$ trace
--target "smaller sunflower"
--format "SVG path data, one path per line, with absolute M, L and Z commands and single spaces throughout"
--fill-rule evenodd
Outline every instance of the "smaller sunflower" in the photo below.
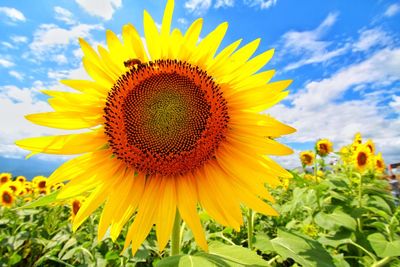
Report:
M 60 189 L 64 187 L 65 186 L 64 183 L 61 182 L 53 185 L 51 185 L 51 191 L 55 191 Z
M 303 166 L 310 166 L 314 163 L 315 155 L 316 154 L 311 151 L 304 151 L 300 153 L 300 160 Z
M 341 159 L 343 163 L 347 164 L 351 163 L 351 159 L 352 151 L 350 146 L 343 146 L 340 150 L 339 152 Z
M 37 176 L 32 180 L 34 187 L 35 185 L 36 189 L 40 189 L 38 190 L 45 189 L 47 186 L 47 178 L 43 176 Z
M 11 173 L 1 173 L 0 176 L 0 186 L 10 181 L 11 181 L 12 176 Z
M 361 144 L 362 142 L 362 137 L 360 133 L 359 132 L 355 134 L 353 141 L 353 143 L 357 144 Z
M 325 157 L 326 156 L 333 151 L 333 146 L 332 142 L 327 139 L 319 139 L 316 144 L 316 148 L 317 154 L 321 156 L 321 157 Z
M 71 214 L 70 218 L 72 222 L 74 221 L 75 217 L 80 209 L 81 206 L 84 201 L 84 197 L 77 197 L 71 201 Z
M 365 144 L 368 148 L 371 154 L 375 154 L 375 146 L 372 140 L 370 139 L 368 139 L 368 140 Z
M 2 187 L 1 189 L 0 187 L 1 204 L 6 207 L 11 207 L 14 201 L 14 198 L 12 190 L 6 187 Z
M 374 163 L 375 171 L 379 173 L 383 173 L 385 170 L 385 164 L 383 159 L 381 153 L 377 154 L 374 158 Z
M 4 187 L 8 188 L 7 187 L 12 191 L 15 196 L 16 194 L 16 196 L 20 194 L 23 189 L 23 188 L 20 182 L 16 181 L 11 181 L 4 185 Z
M 359 145 L 358 144 L 357 149 L 353 155 L 353 163 L 355 167 L 358 171 L 363 172 L 370 166 L 371 156 L 369 149 L 366 145 Z
M 23 176 L 18 176 L 16 179 L 16 181 L 23 183 L 27 182 L 26 181 L 26 178 Z

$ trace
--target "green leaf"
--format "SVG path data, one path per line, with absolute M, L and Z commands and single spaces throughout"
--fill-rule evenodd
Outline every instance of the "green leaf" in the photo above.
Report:
M 18 263 L 22 260 L 22 256 L 21 256 L 15 252 L 16 253 L 12 254 L 8 261 L 9 266 L 10 265 L 13 265 Z
M 179 255 L 175 256 L 164 258 L 158 262 L 157 267 L 210 267 L 216 267 L 217 265 L 200 256 L 192 255 Z
M 254 247 L 264 253 L 274 251 L 274 249 L 269 237 L 265 234 L 261 233 L 256 233 L 255 238 Z
M 347 214 L 339 210 L 335 210 L 332 214 L 327 214 L 322 212 L 318 213 L 315 217 L 315 222 L 321 227 L 325 229 L 330 230 L 337 231 L 340 227 L 344 227 L 351 230 L 355 231 L 356 229 L 356 222 L 354 218 Z
M 391 257 L 400 256 L 400 240 L 393 241 L 391 242 L 386 240 L 385 236 L 383 234 L 379 233 L 375 233 L 370 235 L 367 238 L 375 252 L 379 257 Z
M 272 245 L 277 253 L 284 258 L 291 258 L 301 265 L 306 267 L 309 266 L 328 267 L 334 266 L 333 259 L 327 251 L 323 247 L 320 243 L 305 236 L 299 233 L 291 233 L 278 229 L 278 237 L 271 240 Z
M 228 263 L 230 262 L 238 264 L 244 266 L 256 265 L 261 266 L 267 266 L 267 262 L 263 260 L 261 256 L 257 255 L 257 253 L 246 248 L 240 246 L 232 245 L 227 245 L 223 243 L 217 242 L 212 242 L 209 246 L 209 253 L 201 253 L 202 255 L 207 257 L 207 254 L 215 255 L 219 257 Z M 233 266 L 230 263 L 229 266 Z M 214 259 L 216 257 L 211 257 Z
M 42 197 L 26 205 L 16 208 L 16 210 L 23 209 L 27 209 L 34 208 L 42 206 L 45 206 L 56 201 L 56 198 L 59 192 L 60 191 L 55 191 L 47 195 Z

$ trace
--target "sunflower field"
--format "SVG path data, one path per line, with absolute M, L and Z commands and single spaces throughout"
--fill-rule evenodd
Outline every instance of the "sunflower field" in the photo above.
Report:
M 209 247 L 207 252 L 198 247 L 194 240 L 192 231 L 183 223 L 178 225 L 179 253 L 171 257 L 171 244 L 160 252 L 154 228 L 135 254 L 123 249 L 128 229 L 124 228 L 118 239 L 112 240 L 109 230 L 99 241 L 97 235 L 101 212 L 97 210 L 74 232 L 71 225 L 84 200 L 84 196 L 66 201 L 56 201 L 56 195 L 64 185 L 62 183 L 49 187 L 46 177 L 39 176 L 30 181 L 21 176 L 14 177 L 7 173 L 1 173 L 0 244 L 0 266 L 7 266 L 376 266 L 400 266 L 400 208 L 396 199 L 391 195 L 389 184 L 385 178 L 383 158 L 376 152 L 372 141 L 362 142 L 361 137 L 358 133 L 353 142 L 341 148 L 339 152 L 333 152 L 333 144 L 327 139 L 317 140 L 314 151 L 304 151 L 299 154 L 299 161 L 303 166 L 303 170 L 291 170 L 293 178 L 283 178 L 281 186 L 269 188 L 275 201 L 271 206 L 278 211 L 279 216 L 265 216 L 243 206 L 244 224 L 239 231 L 219 225 L 203 210 L 198 210 Z M 328 154 L 338 160 L 335 164 L 326 163 Z

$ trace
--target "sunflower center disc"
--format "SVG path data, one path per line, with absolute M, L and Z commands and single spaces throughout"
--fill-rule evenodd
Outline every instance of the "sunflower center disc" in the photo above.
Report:
M 185 62 L 173 60 L 158 60 L 158 61 L 141 64 L 129 71 L 120 78 L 110 92 L 107 101 L 105 111 L 105 130 L 109 138 L 109 143 L 114 153 L 117 157 L 138 170 L 149 175 L 158 174 L 168 176 L 180 175 L 192 171 L 201 166 L 208 160 L 212 158 L 220 142 L 224 139 L 229 118 L 226 102 L 219 87 L 207 73 Z
M 358 158 L 357 156 L 358 165 L 361 166 L 365 165 L 367 160 L 367 157 L 365 153 L 359 153 Z

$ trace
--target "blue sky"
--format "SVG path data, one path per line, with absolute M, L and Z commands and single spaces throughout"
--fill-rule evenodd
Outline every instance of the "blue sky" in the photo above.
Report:
M 353 0 L 309 1 L 280 0 L 176 0 L 173 26 L 185 30 L 192 21 L 199 17 L 204 17 L 204 26 L 201 36 L 205 35 L 223 21 L 229 21 L 229 28 L 221 47 L 243 37 L 242 45 L 260 37 L 261 44 L 256 54 L 275 47 L 275 56 L 265 69 L 276 69 L 277 73 L 274 79 L 294 79 L 288 98 L 266 112 L 298 129 L 297 133 L 280 140 L 295 149 L 296 154 L 279 160 L 286 167 L 298 166 L 297 152 L 312 148 L 317 138 L 328 138 L 332 140 L 336 149 L 350 142 L 355 132 L 360 131 L 365 139 L 372 138 L 388 163 L 400 162 L 400 1 Z M 28 153 L 19 149 L 13 144 L 16 139 L 33 136 L 53 134 L 63 132 L 33 125 L 22 117 L 26 114 L 50 110 L 40 89 L 65 89 L 57 80 L 66 78 L 88 78 L 81 64 L 82 54 L 78 45 L 78 37 L 82 37 L 95 45 L 105 43 L 105 30 L 110 29 L 120 35 L 123 24 L 133 23 L 143 36 L 143 9 L 148 10 L 157 23 L 161 23 L 165 1 L 89 0 L 60 1 L 38 0 L 34 2 L 1 0 L 0 7 L 0 122 L 2 126 L 0 132 L 0 155 L 10 158 L 21 158 Z M 37 156 L 44 161 L 62 161 L 63 157 Z

